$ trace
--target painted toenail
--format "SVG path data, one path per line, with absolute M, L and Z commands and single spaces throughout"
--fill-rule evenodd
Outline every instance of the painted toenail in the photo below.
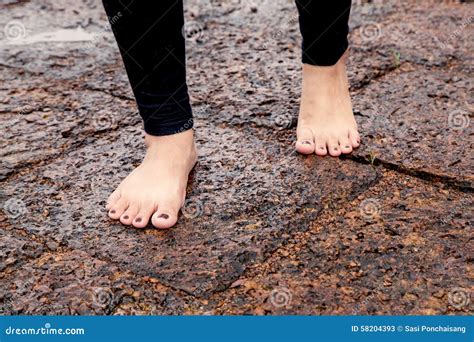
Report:
M 320 147 L 320 150 L 325 150 L 325 148 L 324 147 Z
M 126 215 L 122 217 L 124 218 L 122 219 L 126 220 L 130 217 L 127 215 Z
M 139 222 L 138 223 L 142 221 L 142 218 L 138 217 L 140 218 L 136 218 L 135 221 L 135 222 Z
M 350 146 L 348 145 L 346 145 L 345 148 L 350 148 Z
M 303 141 L 302 144 L 312 145 L 311 144 L 311 142 L 307 140 Z
M 170 216 L 166 214 L 162 214 L 158 216 L 160 217 L 158 218 L 168 219 L 169 217 Z
M 115 210 L 111 210 L 110 212 L 111 214 L 115 214 L 117 212 Z
M 332 149 L 335 151 L 336 151 L 339 149 L 337 148 Z

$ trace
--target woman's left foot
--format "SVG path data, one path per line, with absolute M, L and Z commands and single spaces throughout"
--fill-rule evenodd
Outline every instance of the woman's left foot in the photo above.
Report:
M 303 64 L 303 78 L 302 91 L 297 129 L 297 135 L 296 150 L 303 154 L 316 154 L 322 156 L 326 155 L 337 156 L 350 153 L 361 144 L 356 121 L 353 114 L 345 63 L 346 63 L 347 53 L 333 66 L 316 66 Z

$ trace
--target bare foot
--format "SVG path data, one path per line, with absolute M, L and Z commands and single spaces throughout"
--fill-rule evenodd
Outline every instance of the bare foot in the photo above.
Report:
M 333 66 L 316 66 L 303 64 L 303 77 L 302 92 L 297 129 L 297 135 L 296 150 L 303 154 L 316 154 L 322 156 L 329 154 L 333 156 L 350 153 L 360 145 L 360 138 L 352 109 L 345 64 L 348 52 Z
M 179 210 L 184 204 L 187 182 L 189 173 L 197 161 L 197 155 L 192 129 L 178 134 L 163 136 L 156 136 L 146 135 L 145 140 L 147 147 L 146 155 L 141 165 L 130 173 L 110 196 L 106 206 L 110 218 L 117 220 L 126 225 L 132 225 L 138 228 L 144 228 L 151 219 L 153 226 L 160 228 L 170 228 L 176 223 Z

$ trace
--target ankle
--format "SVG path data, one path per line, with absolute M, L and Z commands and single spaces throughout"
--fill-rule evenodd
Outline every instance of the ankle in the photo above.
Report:
M 303 63 L 303 73 L 310 74 L 317 74 L 336 75 L 342 72 L 346 72 L 346 64 L 348 57 L 348 49 L 335 64 L 327 66 L 314 65 Z
M 145 136 L 145 143 L 147 150 L 146 157 L 151 157 L 165 154 L 167 155 L 169 154 L 177 156 L 187 156 L 194 157 L 197 153 L 194 141 L 194 133 L 192 129 L 187 131 L 171 135 L 161 136 L 154 136 L 147 134 Z
M 174 134 L 161 136 L 156 136 L 145 134 L 145 144 L 148 149 L 158 146 L 166 144 L 177 145 L 181 146 L 192 145 L 194 141 L 194 130 L 191 129 L 186 131 Z

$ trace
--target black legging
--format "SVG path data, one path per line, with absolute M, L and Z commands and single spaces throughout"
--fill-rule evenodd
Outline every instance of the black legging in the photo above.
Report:
M 145 130 L 148 134 L 157 136 L 174 134 L 192 128 L 193 124 L 192 114 L 186 81 L 185 52 L 185 40 L 182 33 L 184 22 L 182 0 L 102 0 L 108 16 L 127 71 L 128 76 L 143 120 Z M 303 38 L 302 51 L 302 63 L 324 66 L 334 65 L 339 59 L 347 48 L 348 22 L 351 4 L 351 0 L 295 0 L 299 14 L 300 30 Z

